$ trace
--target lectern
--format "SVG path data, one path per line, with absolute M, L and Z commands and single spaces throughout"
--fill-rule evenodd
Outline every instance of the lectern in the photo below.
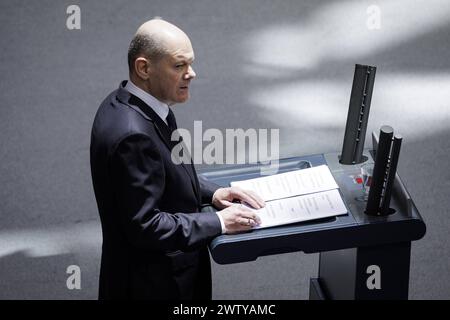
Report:
M 279 160 L 279 173 L 327 164 L 339 187 L 339 191 L 347 208 L 347 214 L 334 217 L 252 231 L 235 235 L 222 235 L 214 239 L 210 245 L 210 251 L 213 258 L 219 265 L 256 260 L 259 256 L 299 251 L 306 253 L 320 253 L 318 276 L 310 280 L 310 299 L 408 299 L 411 242 L 422 238 L 426 231 L 426 226 L 400 177 L 396 172 L 396 168 L 400 150 L 401 136 L 393 136 L 392 128 L 384 125 L 380 131 L 380 144 L 376 133 L 372 134 L 373 149 L 363 149 L 375 77 L 376 67 L 356 64 L 342 152 L 302 156 Z M 218 168 L 201 172 L 204 178 L 225 187 L 229 186 L 232 181 L 245 180 L 259 177 L 263 165 L 241 165 L 225 168 Z M 375 167 L 373 174 L 373 187 L 370 191 L 368 201 L 364 200 L 362 185 L 357 182 L 363 165 L 367 167 Z M 205 211 L 215 210 L 211 207 L 204 207 Z M 378 156 L 374 155 L 377 150 Z
M 215 238 L 210 245 L 210 251 L 214 261 L 220 264 L 228 264 L 255 260 L 261 256 L 299 251 L 306 253 L 320 253 L 318 276 L 310 280 L 310 299 L 407 299 L 408 295 L 411 242 L 424 237 L 426 226 L 400 177 L 395 175 L 390 206 L 394 212 L 386 216 L 373 216 L 365 214 L 366 202 L 361 200 L 362 186 L 356 182 L 362 164 L 374 164 L 373 150 L 364 149 L 363 155 L 368 158 L 365 162 L 352 165 L 342 165 L 338 153 L 320 154 L 280 159 L 279 173 L 327 164 L 332 172 L 348 210 L 346 215 L 300 223 L 256 230 L 234 235 L 222 235 Z M 260 177 L 261 167 L 257 165 L 240 165 L 229 168 L 217 168 L 199 172 L 204 178 L 225 187 L 234 181 Z M 204 207 L 205 211 L 215 210 L 211 207 Z

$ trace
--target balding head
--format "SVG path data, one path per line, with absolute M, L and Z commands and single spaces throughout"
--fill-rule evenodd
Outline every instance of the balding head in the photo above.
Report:
M 180 47 L 180 43 L 189 46 L 191 46 L 188 36 L 178 27 L 162 19 L 153 19 L 146 22 L 139 27 L 129 46 L 128 55 L 128 62 L 130 74 L 134 71 L 134 61 L 140 56 L 148 58 L 152 63 L 156 63 L 165 55 L 172 51 L 176 50 Z
M 175 103 L 185 102 L 189 97 L 189 87 L 191 80 L 195 78 L 196 74 L 192 68 L 192 64 L 194 60 L 194 52 L 190 40 L 184 32 L 174 25 L 159 19 L 153 19 L 140 26 L 131 42 L 128 54 L 128 60 L 130 72 L 130 80 L 137 86 L 162 102 L 171 105 Z
M 181 29 L 174 25 L 164 20 L 160 19 L 153 19 L 146 22 L 139 27 L 135 35 L 142 35 L 150 37 L 166 45 L 169 45 L 171 41 L 176 40 L 183 39 L 187 39 L 189 42 L 189 39 L 185 33 Z

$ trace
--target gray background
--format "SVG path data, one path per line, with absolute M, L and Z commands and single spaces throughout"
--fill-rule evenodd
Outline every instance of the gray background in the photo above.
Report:
M 192 130 L 194 120 L 203 120 L 203 128 L 280 128 L 280 157 L 340 151 L 342 142 L 355 63 L 370 64 L 378 67 L 367 134 L 387 123 L 404 136 L 399 172 L 427 224 L 427 235 L 412 245 L 410 299 L 450 299 L 449 226 L 449 181 L 450 59 L 450 4 L 446 1 L 236 1 L 50 1 L 2 0 L 0 4 L 0 86 L 2 101 L 0 111 L 0 299 L 96 299 L 102 235 L 90 177 L 89 158 L 90 129 L 97 107 L 107 94 L 118 87 L 120 81 L 127 78 L 126 52 L 130 39 L 139 25 L 154 16 L 160 16 L 178 25 L 191 37 L 196 56 L 194 67 L 198 77 L 193 83 L 190 102 L 174 107 L 179 126 Z M 251 263 L 228 265 L 213 264 L 213 298 L 218 299 L 304 299 L 308 297 L 309 278 L 317 275 L 318 254 L 293 253 L 261 258 Z M 77 264 L 82 269 L 81 290 L 67 290 L 66 285 L 66 267 Z M 68 30 L 66 9 L 72 3 L 81 7 L 81 30 Z M 381 29 L 369 31 L 367 7 L 377 4 L 381 11 Z

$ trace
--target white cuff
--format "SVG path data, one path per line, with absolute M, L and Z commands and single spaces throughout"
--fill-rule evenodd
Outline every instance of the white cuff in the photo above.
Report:
M 223 219 L 220 214 L 216 212 L 217 215 L 220 221 L 222 232 L 222 234 L 225 234 L 226 232 L 225 225 Z

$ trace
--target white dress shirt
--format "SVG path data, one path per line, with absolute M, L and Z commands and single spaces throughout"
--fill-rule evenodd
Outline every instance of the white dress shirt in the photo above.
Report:
M 150 106 L 153 111 L 167 124 L 167 120 L 166 119 L 169 112 L 169 106 L 162 102 L 157 99 L 150 94 L 138 87 L 129 80 L 125 86 L 125 89 L 132 94 L 139 98 L 143 101 L 149 106 Z
M 141 99 L 143 101 L 167 124 L 167 120 L 166 119 L 168 115 L 169 111 L 169 106 L 162 102 L 157 99 L 150 94 L 138 87 L 133 83 L 129 80 L 126 84 L 124 88 L 130 93 Z M 226 231 L 224 222 L 222 217 L 217 213 L 216 213 L 220 221 L 222 231 L 223 235 Z

